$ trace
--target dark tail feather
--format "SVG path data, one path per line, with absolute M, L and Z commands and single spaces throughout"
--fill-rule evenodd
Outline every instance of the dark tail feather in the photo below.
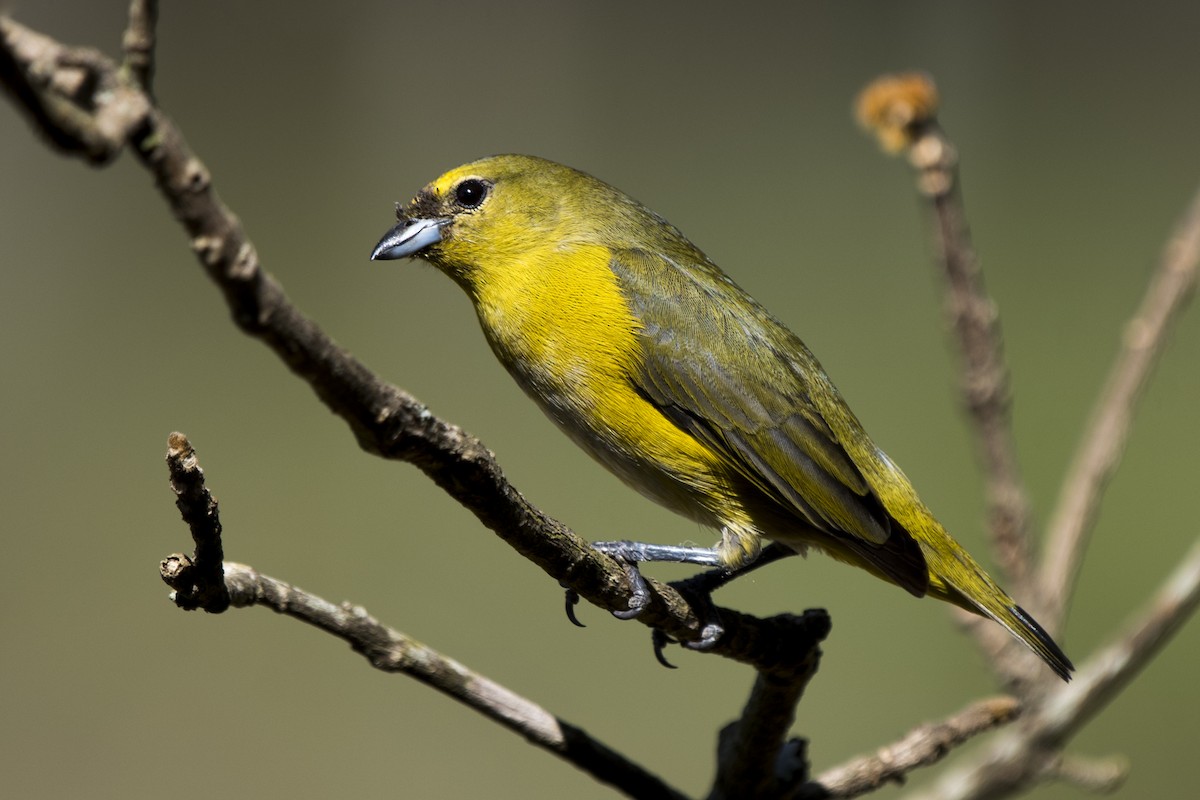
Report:
M 1064 681 L 1071 681 L 1071 674 L 1076 668 L 1063 651 L 1039 623 L 1020 606 L 1014 605 L 1008 610 L 1028 635 L 1013 631 L 1035 653 Z M 1012 626 L 998 619 L 1012 631 Z

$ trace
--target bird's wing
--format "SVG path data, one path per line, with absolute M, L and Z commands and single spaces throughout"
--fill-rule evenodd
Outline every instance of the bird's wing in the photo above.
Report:
M 929 572 L 918 545 L 889 514 L 822 412 L 814 392 L 832 393 L 833 402 L 842 402 L 806 345 L 701 255 L 690 258 L 687 252 L 670 255 L 630 249 L 615 252 L 611 267 L 627 290 L 627 297 L 641 323 L 643 359 L 633 380 L 639 391 L 676 425 L 729 458 L 739 471 L 768 497 L 831 536 L 914 594 L 925 594 Z M 694 332 L 686 337 L 677 334 L 681 329 Z

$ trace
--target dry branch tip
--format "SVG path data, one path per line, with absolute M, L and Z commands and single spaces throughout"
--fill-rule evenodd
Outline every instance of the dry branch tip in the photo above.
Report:
M 861 91 L 855 102 L 855 116 L 860 125 L 868 131 L 874 133 L 882 148 L 890 154 L 900 153 L 916 141 L 922 128 L 935 120 L 940 102 L 938 91 L 931 77 L 919 72 L 884 75 L 874 80 Z
M 172 599 L 179 607 L 189 610 L 201 608 L 211 613 L 221 613 L 230 606 L 230 595 L 224 579 L 224 557 L 218 504 L 205 485 L 205 478 L 194 449 L 185 434 L 173 431 L 168 438 L 167 461 L 171 487 L 176 496 L 176 505 L 190 529 L 195 546 L 194 557 L 174 554 L 160 562 L 160 576 L 173 590 Z

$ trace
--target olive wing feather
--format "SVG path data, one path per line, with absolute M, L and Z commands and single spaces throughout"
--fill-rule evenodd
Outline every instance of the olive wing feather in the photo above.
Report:
M 804 344 L 703 256 L 678 253 L 671 255 L 631 249 L 614 252 L 612 266 L 641 325 L 642 361 L 632 379 L 640 392 L 676 425 L 728 457 L 742 475 L 769 498 L 831 536 L 915 595 L 925 593 L 929 574 L 918 545 L 890 515 L 821 411 L 813 392 L 836 392 Z M 696 332 L 685 337 L 676 334 L 683 329 Z

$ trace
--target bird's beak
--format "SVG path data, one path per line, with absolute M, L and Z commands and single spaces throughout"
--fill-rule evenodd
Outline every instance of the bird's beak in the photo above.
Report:
M 402 219 L 383 236 L 371 253 L 371 260 L 392 260 L 415 255 L 424 248 L 442 240 L 441 229 L 452 220 L 446 218 L 416 218 L 412 219 Z

